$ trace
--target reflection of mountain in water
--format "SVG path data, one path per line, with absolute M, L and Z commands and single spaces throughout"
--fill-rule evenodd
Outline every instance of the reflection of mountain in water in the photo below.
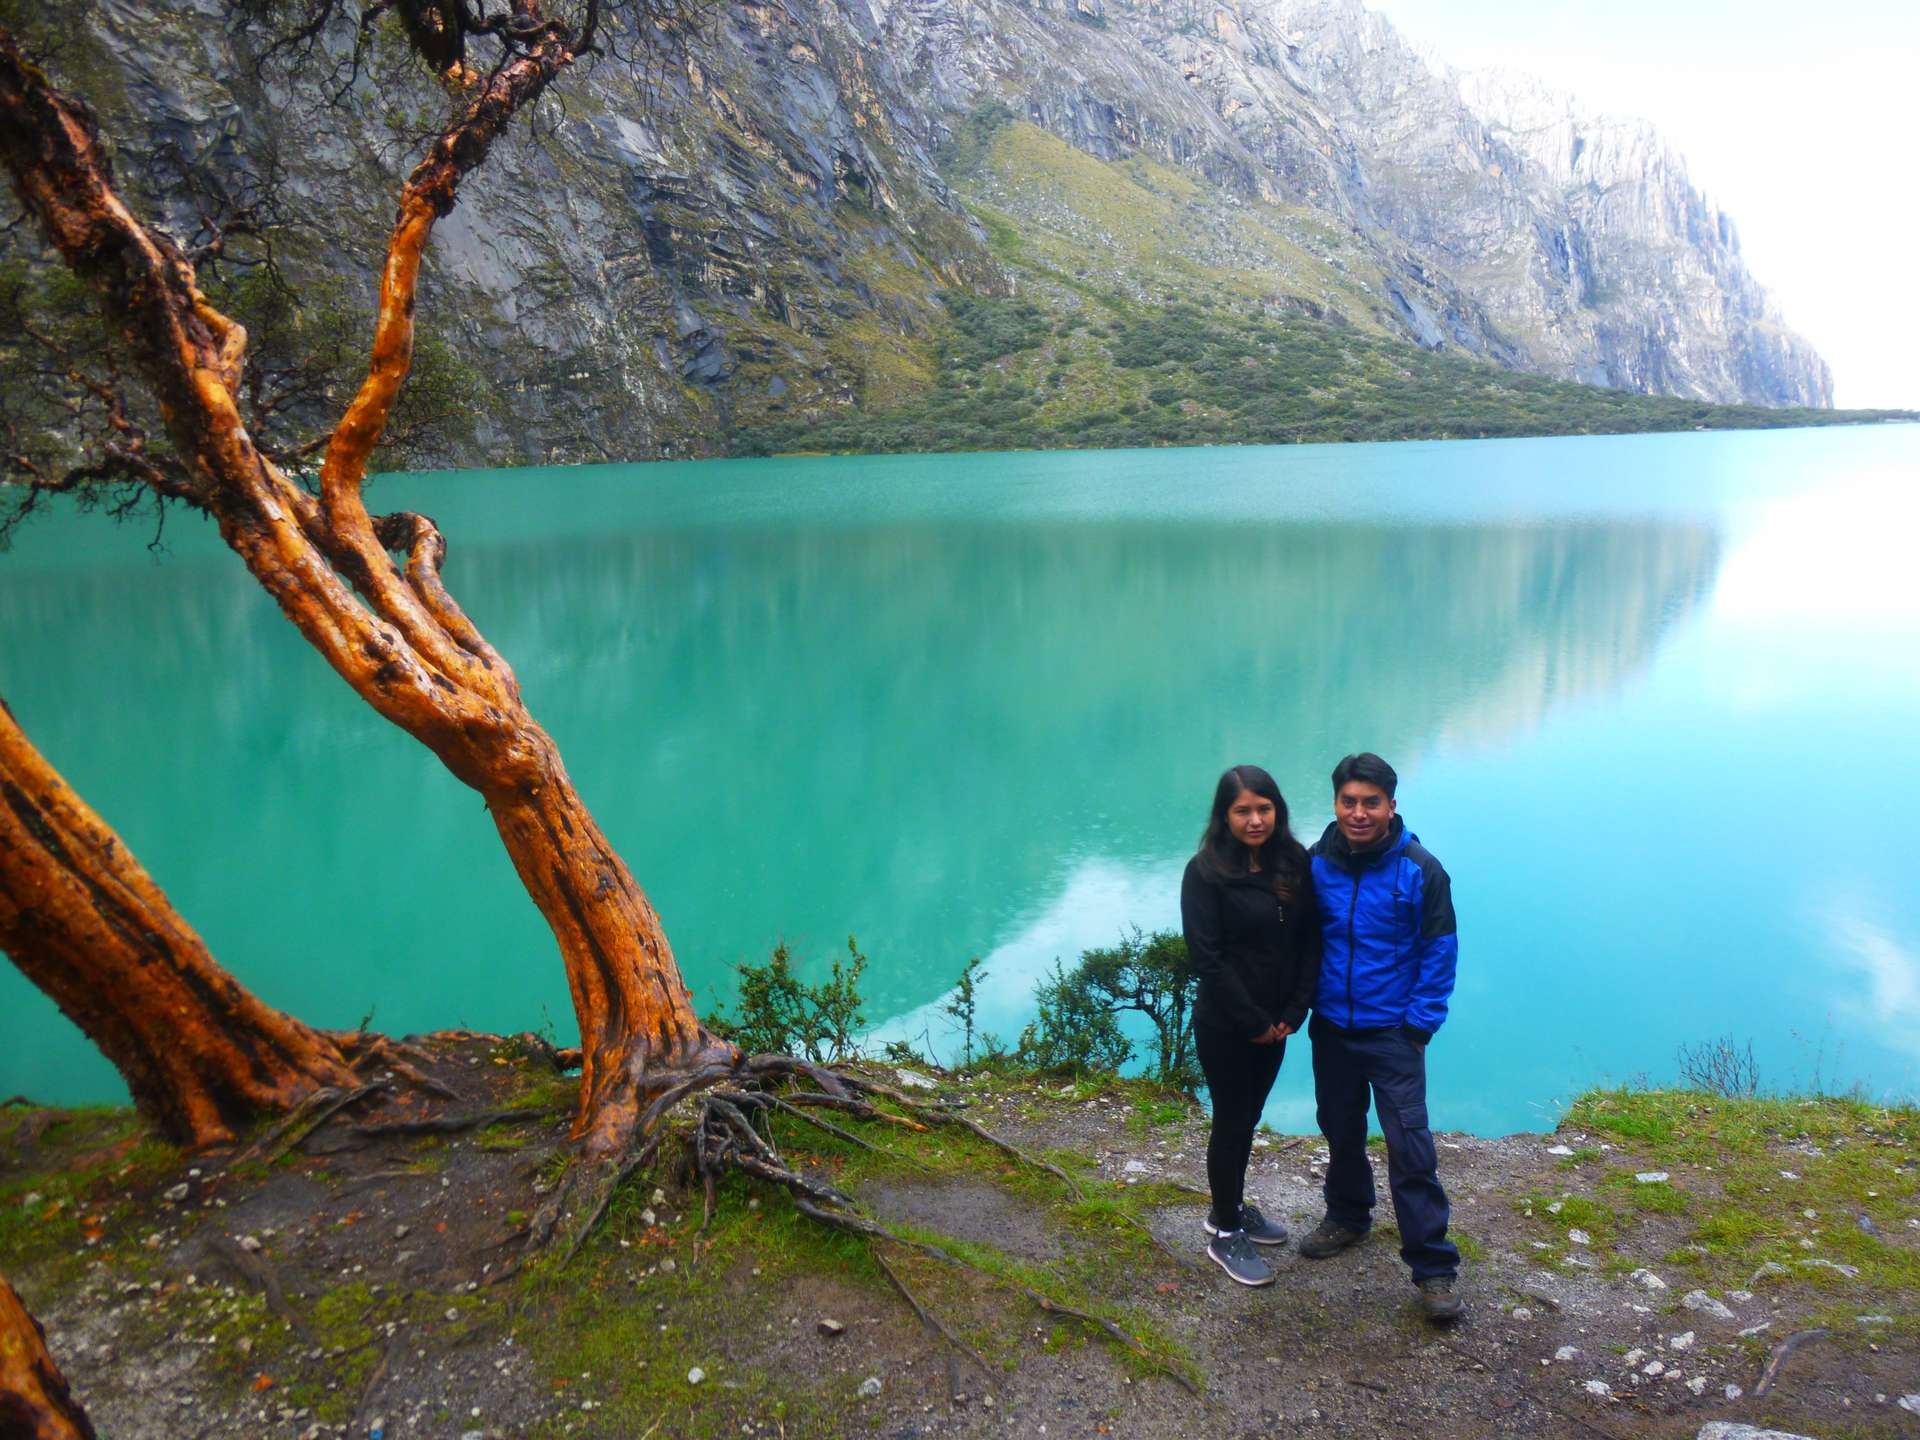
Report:
M 1650 657 L 1665 626 L 1707 592 L 1719 551 L 1710 530 L 1643 523 L 1542 528 L 1079 526 L 873 529 L 851 533 L 727 532 L 623 540 L 570 555 L 568 583 L 597 591 L 599 599 L 521 612 L 524 680 L 565 733 L 569 755 L 605 756 L 630 746 L 625 772 L 633 813 L 693 816 L 704 845 L 673 844 L 673 863 L 705 874 L 687 887 L 698 933 L 757 910 L 763 928 L 734 942 L 749 950 L 783 928 L 822 947 L 851 927 L 883 959 L 878 1001 L 918 999 L 1006 926 L 1010 905 L 1030 906 L 1052 892 L 1067 858 L 1165 859 L 1192 844 L 1211 780 L 1224 762 L 1253 757 L 1275 769 L 1307 824 L 1324 811 L 1324 775 L 1336 756 L 1364 744 L 1409 758 L 1443 735 L 1496 739 L 1566 698 L 1606 690 Z M 473 560 L 471 591 L 524 592 L 531 575 L 555 576 L 558 558 L 501 551 Z
M 727 967 L 785 934 L 820 956 L 855 930 L 875 962 L 867 983 L 874 1018 L 919 1004 L 1055 894 L 1068 865 L 1093 858 L 1162 864 L 1192 845 L 1212 778 L 1225 762 L 1254 758 L 1273 767 L 1311 829 L 1332 759 L 1363 744 L 1405 759 L 1444 737 L 1499 738 L 1570 697 L 1603 693 L 1651 656 L 1664 629 L 1706 593 L 1719 556 L 1708 529 L 1637 522 L 1529 528 L 1032 524 L 815 530 L 722 528 L 456 551 L 449 579 L 518 671 L 603 822 L 659 903 L 696 990 L 724 989 Z M 348 1023 L 377 1001 L 380 1025 L 522 1027 L 569 1013 L 558 965 L 473 796 L 347 693 L 235 566 L 214 562 L 10 578 L 0 565 L 0 686 L 30 730 L 117 825 L 242 978 L 318 1022 Z M 28 996 L 0 1022 L 0 1055 L 53 1016 Z M 24 990 L 8 975 L 0 1003 Z

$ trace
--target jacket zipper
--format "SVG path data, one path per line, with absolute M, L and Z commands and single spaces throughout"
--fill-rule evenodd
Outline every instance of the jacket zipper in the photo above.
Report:
M 1349 1028 L 1353 1028 L 1355 1021 L 1355 1007 L 1352 983 L 1353 977 L 1354 953 L 1356 945 L 1355 932 L 1355 915 L 1361 879 L 1360 871 L 1353 874 L 1353 888 L 1348 917 L 1349 945 L 1347 967 L 1347 986 L 1349 994 Z

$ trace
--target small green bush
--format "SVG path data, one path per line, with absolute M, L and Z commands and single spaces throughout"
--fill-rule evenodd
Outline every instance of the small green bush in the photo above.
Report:
M 858 1053 L 857 1037 L 865 1022 L 857 985 L 867 963 L 853 936 L 848 936 L 849 961 L 833 960 L 829 979 L 818 985 L 806 985 L 794 972 L 792 953 L 784 942 L 775 946 L 766 965 L 739 965 L 739 1012 L 736 1019 L 722 1010 L 703 1021 L 712 1032 L 754 1054 L 797 1054 L 815 1063 L 835 1064 Z

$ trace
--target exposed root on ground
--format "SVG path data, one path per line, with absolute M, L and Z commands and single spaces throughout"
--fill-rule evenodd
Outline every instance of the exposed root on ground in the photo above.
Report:
M 1766 1395 L 1775 1384 L 1786 1361 L 1796 1350 L 1813 1341 L 1831 1336 L 1833 1332 L 1825 1328 L 1811 1328 L 1797 1332 L 1783 1340 L 1771 1353 L 1759 1379 L 1754 1386 L 1753 1393 L 1756 1398 Z
M 990 1382 L 994 1374 L 977 1350 L 958 1336 L 927 1307 L 877 1248 L 872 1248 L 872 1258 L 928 1330 L 948 1345 L 947 1362 L 950 1401 L 957 1404 L 964 1403 L 967 1397 L 960 1383 L 958 1366 L 954 1358 L 956 1352 L 971 1360 Z
M 788 1163 L 762 1123 L 777 1114 L 901 1165 L 930 1171 L 923 1162 L 860 1136 L 815 1112 L 825 1110 L 923 1133 L 940 1126 L 963 1130 L 1025 1167 L 1055 1178 L 1076 1201 L 1086 1197 L 1080 1181 L 1059 1166 L 1033 1154 L 946 1106 L 919 1101 L 856 1070 L 825 1066 L 791 1056 L 759 1055 L 724 1064 L 711 1062 L 680 1071 L 657 1072 L 626 1152 L 610 1160 L 575 1163 L 529 1223 L 520 1255 L 492 1273 L 491 1284 L 509 1278 L 558 1240 L 562 1264 L 572 1259 L 601 1220 L 619 1187 L 654 1162 L 666 1133 L 663 1122 L 676 1106 L 692 1105 L 691 1158 L 703 1191 L 703 1230 L 714 1219 L 720 1181 L 731 1171 L 747 1174 L 787 1191 L 797 1211 L 824 1225 L 863 1237 L 873 1246 L 876 1260 L 923 1324 L 985 1368 L 984 1362 L 929 1310 L 879 1254 L 881 1244 L 911 1250 L 1023 1295 L 1045 1313 L 1088 1325 L 1198 1397 L 1192 1381 L 1111 1320 L 1068 1305 L 1057 1297 L 974 1263 L 936 1244 L 901 1234 L 862 1213 L 855 1198 Z

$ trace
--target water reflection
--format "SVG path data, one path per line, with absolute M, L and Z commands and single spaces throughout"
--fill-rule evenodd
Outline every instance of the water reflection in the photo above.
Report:
M 1071 523 L 704 527 L 456 549 L 449 580 L 519 673 L 589 800 L 661 907 L 691 983 L 704 996 L 726 990 L 731 965 L 785 936 L 822 959 L 853 930 L 871 956 L 869 1017 L 903 1015 L 939 996 L 966 956 L 1001 949 L 995 1005 L 1014 1029 L 1029 974 L 1149 911 L 1191 845 L 1211 778 L 1227 760 L 1260 758 L 1315 817 L 1330 760 L 1363 744 L 1408 761 L 1435 745 L 1501 743 L 1558 707 L 1620 686 L 1711 588 L 1720 542 L 1707 525 L 1626 520 L 1583 524 L 1372 525 Z M 0 689 L 55 760 L 123 832 L 226 962 L 269 997 L 324 1025 L 374 1019 L 396 1031 L 455 1023 L 507 1029 L 570 1019 L 558 963 L 472 795 L 346 692 L 235 565 L 220 558 L 0 577 Z M 0 984 L 0 1089 L 98 1095 L 111 1079 L 64 1023 L 10 974 Z

